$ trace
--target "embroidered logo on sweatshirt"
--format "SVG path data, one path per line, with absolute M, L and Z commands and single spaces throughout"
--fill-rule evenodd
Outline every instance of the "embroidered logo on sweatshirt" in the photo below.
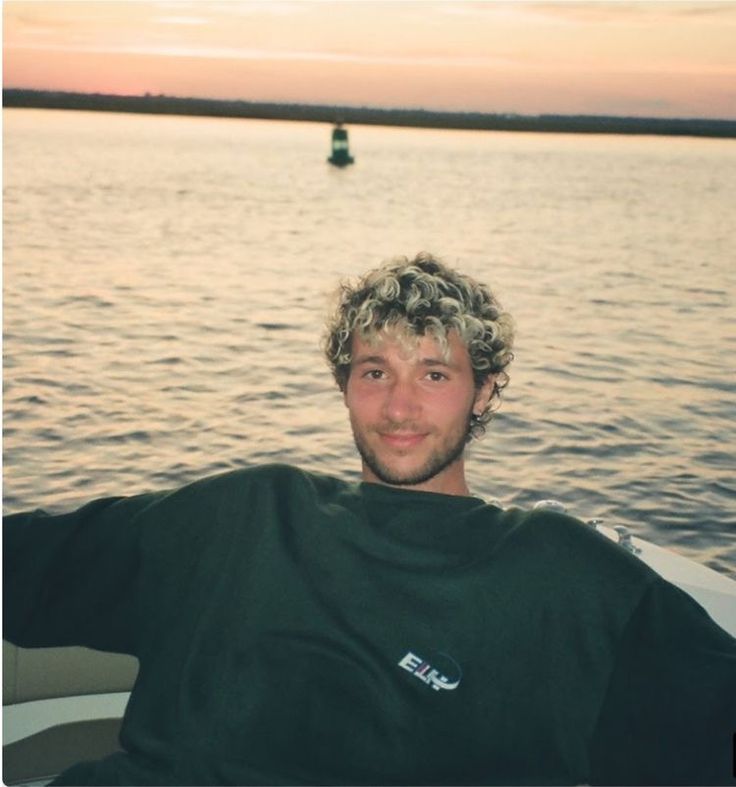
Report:
M 459 665 L 449 656 L 439 652 L 432 654 L 432 663 L 410 651 L 398 662 L 398 665 L 435 690 L 454 690 L 459 686 L 462 676 L 462 671 Z

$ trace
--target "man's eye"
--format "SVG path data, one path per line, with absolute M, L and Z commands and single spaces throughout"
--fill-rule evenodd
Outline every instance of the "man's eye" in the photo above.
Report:
M 383 378 L 384 374 L 383 370 L 377 369 L 370 369 L 362 375 L 366 378 L 377 380 Z
M 448 379 L 446 375 L 440 372 L 434 371 L 430 371 L 432 372 L 428 372 L 427 376 L 431 381 L 435 382 L 439 382 Z

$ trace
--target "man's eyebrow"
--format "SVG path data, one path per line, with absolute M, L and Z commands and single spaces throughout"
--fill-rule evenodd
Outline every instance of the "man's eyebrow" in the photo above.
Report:
M 353 359 L 353 364 L 358 365 L 367 363 L 374 364 L 384 364 L 386 361 L 385 357 L 381 355 L 361 355 Z
M 425 366 L 441 366 L 450 369 L 454 369 L 458 368 L 458 365 L 447 360 L 439 358 L 428 357 L 421 359 L 420 363 Z
M 456 371 L 459 367 L 458 364 L 447 361 L 441 358 L 429 357 L 419 359 L 419 364 L 426 367 L 441 367 Z M 353 365 L 357 366 L 364 364 L 370 364 L 383 365 L 387 363 L 385 356 L 378 354 L 368 354 L 358 356 L 353 359 Z

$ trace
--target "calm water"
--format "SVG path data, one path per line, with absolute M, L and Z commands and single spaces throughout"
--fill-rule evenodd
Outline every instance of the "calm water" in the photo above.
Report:
M 357 479 L 359 468 L 342 404 L 318 349 L 323 315 L 335 283 L 393 256 L 428 249 L 492 285 L 519 325 L 516 355 L 503 407 L 485 439 L 471 450 L 467 468 L 474 493 L 520 505 L 555 496 L 582 518 L 597 516 L 736 576 L 735 381 L 736 323 L 733 239 L 736 232 L 736 146 L 732 141 L 432 131 L 355 127 L 350 130 L 356 166 L 340 172 L 325 164 L 330 128 L 311 124 L 21 110 L 4 110 L 4 504 L 7 511 L 37 505 L 60 511 L 98 496 L 172 487 L 217 471 L 276 460 Z

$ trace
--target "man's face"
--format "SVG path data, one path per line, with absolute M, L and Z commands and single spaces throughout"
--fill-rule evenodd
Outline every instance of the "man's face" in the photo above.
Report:
M 370 343 L 356 335 L 352 342 L 352 360 L 345 396 L 355 441 L 363 461 L 363 480 L 390 485 L 451 494 L 468 494 L 464 476 L 463 453 L 472 412 L 480 414 L 488 403 L 493 385 L 492 377 L 479 389 L 475 388 L 470 357 L 464 344 L 455 331 L 448 334 L 448 352 L 444 353 L 432 336 L 421 337 L 416 344 L 389 336 Z

